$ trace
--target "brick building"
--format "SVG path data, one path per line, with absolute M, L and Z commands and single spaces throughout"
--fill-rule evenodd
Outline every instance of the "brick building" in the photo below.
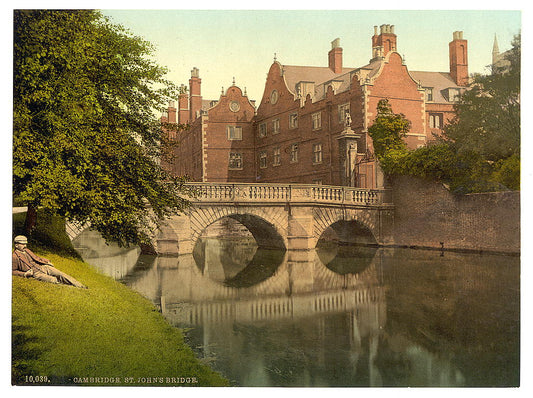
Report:
M 383 186 L 383 178 L 373 155 L 372 143 L 367 130 L 374 120 L 379 99 L 388 99 L 395 113 L 403 113 L 411 123 L 411 129 L 405 140 L 409 147 L 414 148 L 425 145 L 442 131 L 443 124 L 453 117 L 453 105 L 468 83 L 467 41 L 463 39 L 462 32 L 454 32 L 449 48 L 450 72 L 410 71 L 397 49 L 397 38 L 392 24 L 374 28 L 374 34 L 371 39 L 372 58 L 367 65 L 358 68 L 344 66 L 339 39 L 334 40 L 327 56 L 328 66 L 322 67 L 283 65 L 275 59 L 268 73 L 263 96 L 257 108 L 242 90 L 234 84 L 221 94 L 217 101 L 202 100 L 198 68 L 192 70 L 188 93 L 182 93 L 178 99 L 178 109 L 171 105 L 162 120 L 190 124 L 190 128 L 179 133 L 175 138 L 179 143 L 174 164 L 165 165 L 178 175 L 188 174 L 195 181 L 222 182 L 309 183 L 377 188 Z

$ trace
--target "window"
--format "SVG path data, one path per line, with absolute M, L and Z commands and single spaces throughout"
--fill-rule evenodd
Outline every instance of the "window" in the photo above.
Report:
M 234 126 L 227 126 L 227 132 L 228 140 L 242 140 L 242 127 Z
M 279 147 L 275 147 L 273 150 L 273 166 L 277 166 L 281 165 L 281 148 Z
M 313 130 L 317 130 L 321 128 L 321 112 L 317 112 L 317 113 L 312 114 L 312 126 Z
M 323 180 L 321 179 L 316 179 L 312 180 L 312 183 L 317 185 L 321 185 L 323 184 Z
M 292 144 L 290 147 L 290 160 L 292 163 L 297 162 L 298 162 L 298 144 Z
M 449 100 L 451 102 L 455 102 L 459 101 L 460 97 L 460 91 L 457 89 L 453 88 L 449 88 L 448 90 Z
M 316 144 L 313 144 L 313 164 L 317 164 L 322 163 L 322 144 L 320 143 Z
M 440 129 L 442 126 L 442 114 L 436 113 L 434 114 L 429 114 L 429 127 L 432 128 Z
M 229 155 L 229 169 L 237 170 L 241 170 L 243 168 L 242 165 L 242 154 L 240 153 L 230 152 Z
M 338 109 L 339 123 L 344 123 L 346 118 L 346 114 L 350 112 L 350 104 L 348 103 L 340 105 L 339 104 Z
M 280 120 L 278 119 L 274 119 L 272 122 L 272 133 L 275 134 L 279 133 L 280 131 Z
M 263 152 L 260 152 L 259 160 L 259 164 L 260 168 L 266 168 L 267 166 L 267 152 L 265 151 L 261 151 Z
M 432 102 L 433 100 L 433 88 L 425 88 L 425 100 L 428 102 Z
M 259 137 L 266 137 L 267 133 L 267 128 L 266 123 L 260 123 L 259 126 Z
M 297 113 L 293 113 L 289 115 L 289 128 L 293 129 L 298 127 L 298 115 Z

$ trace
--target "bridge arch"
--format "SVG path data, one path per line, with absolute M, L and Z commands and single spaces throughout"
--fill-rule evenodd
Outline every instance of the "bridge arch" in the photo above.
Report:
M 376 214 L 362 209 L 325 208 L 326 209 L 317 208 L 314 215 L 315 219 L 314 230 L 313 234 L 317 244 L 323 239 L 326 239 L 329 234 L 334 233 L 333 237 L 329 236 L 340 243 L 349 244 L 354 244 L 377 245 L 379 241 L 379 219 Z
M 282 209 L 253 207 L 239 208 L 233 206 L 197 208 L 191 216 L 192 239 L 195 243 L 201 234 L 211 225 L 220 220 L 227 217 L 237 221 L 246 227 L 261 248 L 273 248 L 286 250 L 287 246 L 286 239 L 286 232 L 283 223 L 286 222 Z

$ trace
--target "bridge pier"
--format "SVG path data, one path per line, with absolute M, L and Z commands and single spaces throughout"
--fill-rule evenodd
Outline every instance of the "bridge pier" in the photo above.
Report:
M 316 240 L 314 237 L 314 219 L 311 207 L 289 206 L 288 230 L 287 241 L 287 250 L 310 250 L 315 248 L 316 244 Z
M 193 251 L 195 243 L 191 234 L 191 220 L 188 214 L 181 214 L 171 218 L 159 228 L 159 231 L 154 243 L 154 249 L 157 254 L 166 255 L 191 254 Z

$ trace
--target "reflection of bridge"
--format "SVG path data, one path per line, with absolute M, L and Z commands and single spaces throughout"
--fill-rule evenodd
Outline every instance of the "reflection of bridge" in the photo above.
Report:
M 279 267 L 272 276 L 252 286 L 244 288 L 237 288 L 212 280 L 207 269 L 199 270 L 192 256 L 166 257 L 157 257 L 152 268 L 128 281 L 128 285 L 160 306 L 166 317 L 177 323 L 189 325 L 231 323 L 235 321 L 247 323 L 265 320 L 306 317 L 321 313 L 330 313 L 360 310 L 368 311 L 382 319 L 384 314 L 377 315 L 383 307 L 385 298 L 376 267 L 379 256 L 361 273 L 340 275 L 327 268 L 318 256 L 315 250 L 303 252 L 287 252 L 280 260 Z
M 126 284 L 161 306 L 162 314 L 174 325 L 191 328 L 193 346 L 199 344 L 202 357 L 209 359 L 219 358 L 228 378 L 238 378 L 243 385 L 273 385 L 263 382 L 280 368 L 287 368 L 288 379 L 303 383 L 298 374 L 303 368 L 315 385 L 329 385 L 329 378 L 324 372 L 343 367 L 342 374 L 360 373 L 362 378 L 368 377 L 370 385 L 382 385 L 376 361 L 379 337 L 386 324 L 386 297 L 380 274 L 381 258 L 379 249 L 368 267 L 359 274 L 340 275 L 325 267 L 315 250 L 285 252 L 275 273 L 258 284 L 243 288 L 227 286 L 210 278 L 209 268 L 199 269 L 192 255 L 170 257 L 156 256 L 152 266 L 133 273 Z M 339 330 L 338 339 L 332 339 L 331 329 Z M 292 362 L 280 363 L 278 358 L 288 358 Z
M 160 230 L 155 242 L 156 252 L 164 254 L 191 253 L 197 239 L 208 226 L 225 217 L 229 217 L 243 224 L 253 235 L 259 246 L 296 250 L 313 249 L 324 232 L 330 227 L 335 231 L 340 241 L 352 243 L 372 243 L 385 244 L 392 243 L 391 233 L 393 213 L 389 190 L 372 190 L 346 187 L 294 184 L 287 185 L 277 184 L 213 183 L 190 183 L 197 193 L 191 199 L 193 206 L 183 214 L 173 217 Z

